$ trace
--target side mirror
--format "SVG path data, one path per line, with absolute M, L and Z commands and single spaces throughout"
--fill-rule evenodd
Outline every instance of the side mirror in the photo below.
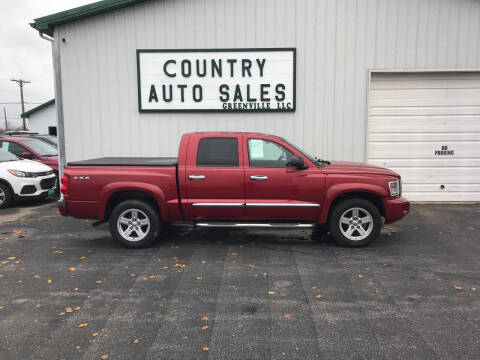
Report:
M 22 152 L 20 155 L 21 158 L 24 159 L 32 159 L 33 157 L 31 153 L 29 152 Z
M 287 167 L 292 167 L 296 168 L 300 170 L 305 169 L 308 167 L 306 166 L 303 158 L 299 156 L 295 156 L 287 163 Z

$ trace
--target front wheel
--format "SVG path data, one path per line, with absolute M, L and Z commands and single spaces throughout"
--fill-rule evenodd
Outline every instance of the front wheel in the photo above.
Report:
M 382 225 L 382 219 L 377 207 L 367 200 L 359 198 L 353 198 L 344 200 L 335 206 L 329 221 L 329 229 L 332 236 L 339 244 L 352 247 L 359 247 L 367 245 L 377 238 L 380 232 Z
M 13 197 L 10 188 L 6 184 L 2 183 L 0 183 L 0 209 L 5 208 L 6 208 L 11 205 Z
M 139 200 L 126 200 L 117 205 L 112 212 L 110 217 L 109 224 L 111 234 L 114 239 L 118 241 L 124 246 L 130 248 L 141 248 L 150 246 L 156 240 L 161 229 L 162 225 L 158 212 L 147 202 Z

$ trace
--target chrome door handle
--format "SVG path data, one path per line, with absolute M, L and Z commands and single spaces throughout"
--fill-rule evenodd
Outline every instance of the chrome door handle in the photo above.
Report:
M 252 175 L 250 178 L 251 180 L 262 181 L 268 180 L 268 176 L 258 175 Z
M 205 175 L 189 175 L 189 179 L 194 180 L 201 180 L 205 179 Z

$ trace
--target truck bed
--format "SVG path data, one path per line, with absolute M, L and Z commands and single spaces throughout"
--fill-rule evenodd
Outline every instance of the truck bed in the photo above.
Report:
M 98 158 L 79 161 L 69 162 L 67 166 L 176 166 L 178 163 L 178 158 L 174 157 L 104 157 L 102 158 Z

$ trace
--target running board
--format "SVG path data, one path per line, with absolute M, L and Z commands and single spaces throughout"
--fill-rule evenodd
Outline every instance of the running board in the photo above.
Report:
M 317 223 L 245 223 L 223 222 L 213 222 L 209 223 L 203 222 L 197 222 L 194 226 L 200 227 L 223 228 L 287 228 L 285 229 L 313 228 Z

